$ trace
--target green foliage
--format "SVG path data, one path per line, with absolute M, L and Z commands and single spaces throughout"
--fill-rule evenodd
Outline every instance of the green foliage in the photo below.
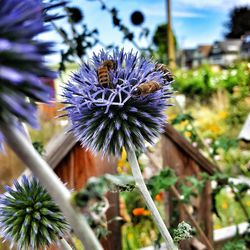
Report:
M 107 236 L 109 232 L 108 229 L 108 223 L 105 214 L 109 206 L 108 200 L 106 199 L 105 194 L 109 191 L 113 192 L 126 191 L 130 192 L 134 189 L 135 185 L 134 178 L 131 176 L 121 175 L 117 175 L 105 174 L 104 176 L 98 177 L 91 177 L 84 188 L 77 192 L 74 192 L 71 199 L 73 204 L 81 208 L 84 212 L 89 224 L 94 231 L 97 237 L 100 239 Z M 111 218 L 114 219 L 121 219 L 119 218 Z
M 45 149 L 43 143 L 39 141 L 35 141 L 31 144 L 33 144 L 33 146 L 41 156 L 42 155 L 45 153 Z
M 190 202 L 190 198 L 193 196 L 196 197 L 200 194 L 201 194 L 205 184 L 206 180 L 205 178 L 201 179 L 197 179 L 196 177 L 192 176 L 187 176 L 181 183 L 180 188 L 181 192 L 183 199 L 182 197 L 183 202 L 187 202 L 186 203 Z
M 86 207 L 91 200 L 101 201 L 106 193 L 109 191 L 115 192 L 124 191 L 131 191 L 135 188 L 135 184 L 134 179 L 132 176 L 124 175 L 117 175 L 105 174 L 104 176 L 98 177 L 91 177 L 88 181 L 85 187 L 79 191 L 74 193 L 72 197 L 72 202 L 77 206 L 82 207 Z
M 157 27 L 155 32 L 153 36 L 153 43 L 156 47 L 156 49 L 153 54 L 154 57 L 162 63 L 167 63 L 167 50 L 168 46 L 167 37 L 167 24 L 165 23 L 158 26 Z M 177 41 L 175 35 L 174 37 L 174 41 L 175 49 L 177 46 Z
M 158 232 L 156 227 L 152 220 L 148 219 L 142 218 L 140 222 L 141 223 L 134 224 L 130 223 L 126 223 L 122 228 L 122 243 L 123 249 L 128 250 L 140 249 L 143 246 L 148 246 L 153 245 L 156 240 L 157 240 L 158 236 L 157 232 Z
M 246 95 L 250 90 L 248 85 L 250 78 L 248 71 L 248 66 L 247 62 L 240 62 L 233 65 L 226 69 L 214 70 L 211 66 L 207 65 L 203 65 L 199 68 L 193 69 L 186 71 L 182 70 L 178 70 L 175 72 L 175 90 L 187 95 L 189 98 L 195 97 L 203 101 L 208 101 L 208 97 L 212 94 L 219 90 L 225 90 L 231 93 L 235 90 L 233 89 L 238 86 L 242 88 L 241 90 L 242 94 Z
M 237 239 L 226 243 L 223 247 L 222 250 L 247 250 L 247 247 L 245 241 L 242 239 Z
M 157 194 L 162 190 L 167 190 L 173 185 L 177 182 L 177 178 L 173 170 L 169 168 L 163 168 L 165 169 L 161 170 L 159 174 L 152 177 L 148 180 L 147 185 L 147 186 L 153 197 Z
M 176 77 L 175 78 L 175 90 L 188 95 L 190 97 L 198 97 L 202 98 L 204 97 L 207 99 L 208 96 L 212 94 L 212 93 L 216 88 L 217 87 L 213 85 L 213 81 L 212 78 L 214 74 L 210 69 L 208 65 L 203 65 L 202 67 L 197 69 L 186 71 L 182 71 L 182 70 L 174 72 Z
M 250 30 L 250 24 L 249 20 L 250 12 L 250 7 L 248 6 L 243 6 L 241 7 L 235 7 L 235 8 L 231 10 L 229 20 L 226 24 L 227 31 L 225 35 L 228 38 L 236 38 L 240 39 L 242 35 L 243 35 Z
M 180 114 L 176 114 L 178 115 L 173 119 L 172 124 L 173 125 L 179 124 L 184 121 L 189 121 L 189 122 L 194 120 L 194 119 L 191 113 L 178 113 Z
M 238 145 L 237 139 L 235 138 L 231 138 L 227 136 L 220 136 L 214 140 L 211 144 L 212 151 L 211 154 L 216 155 L 217 155 L 219 150 L 229 151 L 230 148 L 236 148 Z
M 136 188 L 135 190 L 131 192 L 127 192 L 123 194 L 122 195 L 126 204 L 126 209 L 128 213 L 132 215 L 132 212 L 134 208 L 143 207 L 145 207 L 145 203 L 142 198 L 140 194 Z M 136 222 L 138 222 L 138 220 L 133 221 Z

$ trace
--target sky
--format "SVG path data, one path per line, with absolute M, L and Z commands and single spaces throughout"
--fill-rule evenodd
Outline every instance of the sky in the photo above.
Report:
M 210 44 L 217 40 L 222 40 L 225 29 L 224 25 L 228 20 L 230 11 L 234 6 L 250 5 L 250 0 L 172 0 L 172 27 L 177 38 L 179 48 L 194 48 L 198 45 L 203 44 Z M 145 20 L 142 26 L 150 29 L 152 35 L 158 25 L 166 22 L 166 5 L 165 0 L 103 0 L 109 8 L 115 7 L 119 11 L 118 16 L 122 19 L 123 23 L 137 34 L 139 34 L 141 27 L 136 27 L 131 24 L 130 20 L 130 16 L 136 9 L 144 12 Z M 122 47 L 129 49 L 133 46 L 128 42 L 123 43 L 122 34 L 117 28 L 113 28 L 112 22 L 110 14 L 106 11 L 101 10 L 99 0 L 71 0 L 70 6 L 77 6 L 81 8 L 84 14 L 85 21 L 90 29 L 98 28 L 100 40 L 105 44 L 110 44 L 114 42 Z M 147 45 L 151 41 L 145 39 L 136 41 L 142 46 Z M 98 45 L 94 50 L 99 50 L 102 46 Z M 53 40 L 60 41 L 55 36 Z M 59 25 L 64 25 L 60 20 Z M 47 36 L 51 38 L 51 35 L 44 35 Z

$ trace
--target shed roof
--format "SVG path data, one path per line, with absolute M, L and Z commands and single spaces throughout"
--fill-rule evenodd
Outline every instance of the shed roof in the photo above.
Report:
M 165 129 L 164 135 L 170 139 L 172 141 L 183 151 L 198 165 L 204 172 L 206 172 L 211 175 L 215 173 L 215 172 L 219 170 L 218 166 L 214 165 L 213 163 L 203 156 L 203 154 L 196 148 L 178 132 L 174 127 L 169 124 L 166 124 Z
M 74 137 L 72 133 L 66 132 L 70 129 L 69 128 L 68 126 L 54 136 L 48 143 L 45 148 L 45 155 L 44 157 L 48 164 L 54 169 L 63 159 L 70 151 L 75 145 L 77 142 L 76 138 Z
M 67 127 L 53 137 L 47 145 L 45 151 L 46 149 L 45 159 L 52 168 L 54 169 L 70 151 L 73 148 L 77 141 L 71 133 L 67 133 L 68 127 Z M 213 174 L 218 168 L 207 159 L 188 141 L 172 126 L 170 124 L 166 124 L 165 131 L 164 135 L 172 141 L 183 151 L 188 155 L 199 165 L 201 169 L 209 174 Z

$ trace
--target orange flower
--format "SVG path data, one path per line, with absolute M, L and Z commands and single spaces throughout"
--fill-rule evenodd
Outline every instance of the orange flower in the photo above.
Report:
M 141 215 L 146 216 L 147 216 L 151 214 L 151 212 L 150 211 L 143 208 L 134 208 L 132 212 L 134 216 L 143 216 Z
M 150 215 L 152 213 L 148 210 L 144 210 L 143 215 L 146 216 Z
M 155 200 L 159 202 L 163 200 L 164 196 L 164 192 L 162 192 L 158 193 L 155 197 Z
M 142 207 L 138 207 L 134 209 L 133 210 L 132 212 L 134 216 L 141 216 L 142 215 L 147 216 L 151 214 L 152 213 L 148 210 Z
M 139 216 L 143 215 L 143 214 L 145 210 L 144 208 L 135 208 L 135 210 L 134 208 L 132 212 L 134 216 Z

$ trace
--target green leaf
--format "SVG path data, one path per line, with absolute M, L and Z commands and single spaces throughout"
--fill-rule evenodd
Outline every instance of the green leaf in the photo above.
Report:
M 165 169 L 161 170 L 159 174 L 152 177 L 148 180 L 147 185 L 147 186 L 149 190 L 153 196 L 157 195 L 161 190 L 167 190 L 177 182 L 177 178 L 173 170 L 169 168 L 163 168 Z

